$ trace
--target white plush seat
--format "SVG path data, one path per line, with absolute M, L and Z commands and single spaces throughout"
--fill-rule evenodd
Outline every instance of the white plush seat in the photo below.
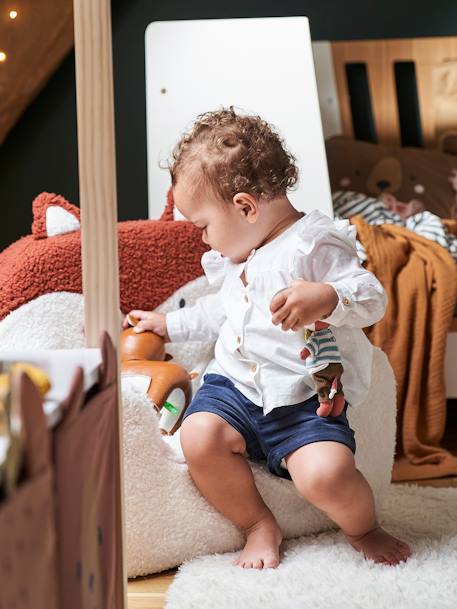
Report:
M 131 390 L 123 390 L 124 416 L 125 480 L 127 539 L 126 558 L 129 577 L 144 575 L 170 568 L 200 554 L 233 551 L 241 547 L 243 539 L 239 530 L 206 502 L 192 482 L 185 463 L 179 462 L 182 457 L 176 435 L 172 442 L 165 441 L 158 428 L 158 415 L 152 410 L 147 398 Z M 375 348 L 373 363 L 373 381 L 367 400 L 356 409 L 349 409 L 348 416 L 356 435 L 357 448 L 356 457 L 357 465 L 371 484 L 378 503 L 389 485 L 394 455 L 396 419 L 394 374 L 386 356 L 381 350 Z M 322 531 L 334 525 L 326 516 L 299 496 L 291 482 L 272 475 L 264 467 L 251 463 L 257 485 L 264 499 L 275 515 L 286 538 Z

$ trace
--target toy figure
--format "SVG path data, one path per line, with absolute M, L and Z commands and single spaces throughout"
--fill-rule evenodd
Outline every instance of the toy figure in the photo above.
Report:
M 126 329 L 122 332 L 120 344 L 122 378 L 141 377 L 146 380 L 146 393 L 158 412 L 162 411 L 160 422 L 160 429 L 163 434 L 172 435 L 179 428 L 184 413 L 191 399 L 191 384 L 192 376 L 178 364 L 168 361 L 171 357 L 165 351 L 163 338 L 152 332 L 148 331 L 137 333 L 132 328 L 139 321 L 129 316 L 128 320 L 132 327 Z
M 345 402 L 342 385 L 340 380 L 344 371 L 341 361 L 341 355 L 335 338 L 328 324 L 317 320 L 314 324 L 305 326 L 305 345 L 300 354 L 301 359 L 305 360 L 306 367 L 314 379 L 316 391 L 320 404 L 316 412 L 320 416 L 338 416 L 343 411 Z

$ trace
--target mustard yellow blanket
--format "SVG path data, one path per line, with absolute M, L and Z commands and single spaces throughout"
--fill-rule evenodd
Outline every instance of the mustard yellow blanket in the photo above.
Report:
M 381 348 L 387 355 L 393 368 L 397 383 L 397 447 L 393 475 L 394 481 L 421 479 L 457 474 L 457 458 L 440 446 L 444 431 L 446 418 L 446 395 L 444 381 L 444 359 L 447 334 L 451 325 L 457 294 L 457 265 L 445 248 L 402 227 L 386 224 L 379 226 L 368 225 L 360 216 L 355 216 L 350 220 L 357 228 L 358 238 L 368 253 L 367 269 L 374 273 L 384 286 L 388 296 L 386 316 L 375 325 L 364 330 L 373 344 Z

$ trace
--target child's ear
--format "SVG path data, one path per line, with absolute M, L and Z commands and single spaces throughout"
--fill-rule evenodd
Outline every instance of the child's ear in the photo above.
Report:
M 242 193 L 236 193 L 233 198 L 233 203 L 238 210 L 241 214 L 248 222 L 252 223 L 256 221 L 258 216 L 259 211 L 259 207 L 257 199 L 249 193 L 240 192 Z

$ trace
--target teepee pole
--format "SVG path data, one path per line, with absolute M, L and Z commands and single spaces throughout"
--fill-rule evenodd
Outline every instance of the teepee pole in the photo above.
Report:
M 113 89 L 110 4 L 109 0 L 74 0 L 75 40 L 80 198 L 82 227 L 83 287 L 85 303 L 86 341 L 88 347 L 99 346 L 100 331 L 107 329 L 113 341 L 116 345 L 119 333 L 119 290 L 117 244 L 117 207 Z
M 86 341 L 86 347 L 99 347 L 101 331 L 107 330 L 117 350 L 120 329 L 119 310 L 119 280 L 117 234 L 117 207 L 112 55 L 111 14 L 110 0 L 74 0 L 74 11 L 78 144 L 83 283 Z M 117 531 L 119 564 L 118 581 L 114 582 L 114 587 L 120 586 L 124 607 L 127 607 L 126 585 L 127 581 L 123 549 L 125 545 L 123 488 L 122 416 L 119 389 L 119 365 L 117 379 L 118 392 L 117 447 L 116 468 L 118 515 Z

